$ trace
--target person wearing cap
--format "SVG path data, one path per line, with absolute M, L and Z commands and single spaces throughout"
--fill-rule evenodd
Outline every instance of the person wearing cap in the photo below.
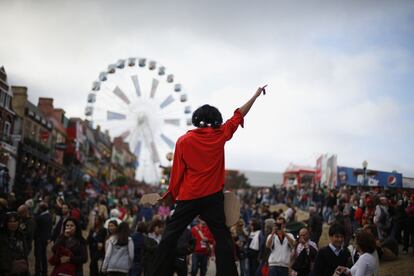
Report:
M 177 203 L 176 209 L 167 225 L 161 242 L 158 247 L 151 275 L 168 275 L 173 267 L 174 257 L 174 251 L 178 238 L 190 222 L 198 215 L 206 222 L 216 241 L 216 255 L 217 275 L 224 275 L 228 276 L 237 275 L 232 238 L 226 223 L 224 211 L 224 199 L 223 190 L 225 177 L 224 146 L 231 138 L 240 125 L 243 127 L 245 117 L 256 100 L 261 94 L 265 94 L 265 86 L 258 88 L 250 99 L 242 106 L 234 111 L 234 115 L 224 123 L 221 114 L 217 108 L 209 105 L 203 105 L 192 114 L 192 122 L 196 129 L 191 130 L 179 138 L 176 143 L 172 169 L 171 171 L 169 187 L 162 200 L 168 203 Z

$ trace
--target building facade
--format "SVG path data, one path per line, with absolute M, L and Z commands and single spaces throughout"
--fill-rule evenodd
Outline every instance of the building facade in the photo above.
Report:
M 17 86 L 13 86 L 12 89 L 14 95 L 12 107 L 16 114 L 15 129 L 15 133 L 21 137 L 19 144 L 17 165 L 16 172 L 16 191 L 21 196 L 27 198 L 32 197 L 34 192 L 45 188 L 49 184 L 48 177 L 52 168 L 50 165 L 53 150 L 52 145 L 53 124 L 45 117 L 35 105 L 28 100 L 27 87 Z
M 51 141 L 51 158 L 49 164 L 53 174 L 60 175 L 64 173 L 65 169 L 63 165 L 65 149 L 66 149 L 66 140 L 67 136 L 66 129 L 68 124 L 68 120 L 65 116 L 65 110 L 58 108 L 54 108 L 53 102 L 53 98 L 39 98 L 37 106 L 39 110 L 46 118 L 49 121 L 53 124 L 53 127 Z
M 17 159 L 17 148 L 13 133 L 14 129 L 15 113 L 12 109 L 12 105 L 13 93 L 8 83 L 6 71 L 5 71 L 4 67 L 0 67 L 0 192 L 7 193 L 10 191 L 14 182 Z
M 115 137 L 113 142 L 112 157 L 111 180 L 114 180 L 121 177 L 124 177 L 131 180 L 135 179 L 136 168 L 137 160 L 136 156 L 130 151 L 129 144 L 125 142 L 122 137 Z

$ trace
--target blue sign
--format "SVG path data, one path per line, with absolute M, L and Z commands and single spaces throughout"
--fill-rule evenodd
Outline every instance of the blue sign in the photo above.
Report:
M 338 185 L 363 186 L 371 187 L 394 188 L 402 188 L 402 174 L 395 172 L 387 172 L 370 170 L 364 171 L 363 169 L 359 169 L 347 167 L 343 167 L 337 166 L 337 181 Z

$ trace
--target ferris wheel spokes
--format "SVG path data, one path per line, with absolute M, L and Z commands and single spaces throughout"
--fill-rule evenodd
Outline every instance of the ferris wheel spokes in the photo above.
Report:
M 110 120 L 126 120 L 127 116 L 127 115 L 120 113 L 111 111 L 107 111 L 107 119 Z
M 175 145 L 175 142 L 164 134 L 162 132 L 160 136 L 163 141 L 168 145 L 170 149 L 174 149 Z
M 153 78 L 152 81 L 150 96 L 150 98 L 154 98 L 159 82 L 157 79 Z
M 174 126 L 178 126 L 180 125 L 180 121 L 182 120 L 179 119 L 164 119 L 164 123 L 174 125 Z
M 113 91 L 114 94 L 125 103 L 128 105 L 130 105 L 130 103 L 131 103 L 129 99 L 126 95 L 119 87 L 120 86 L 116 86 Z
M 134 86 L 137 97 L 141 97 L 141 90 L 139 81 L 138 76 L 139 75 L 132 75 L 131 78 L 132 81 Z
M 163 109 L 175 101 L 174 97 L 171 95 L 168 96 L 168 97 L 164 99 L 164 101 L 160 104 L 160 108 Z

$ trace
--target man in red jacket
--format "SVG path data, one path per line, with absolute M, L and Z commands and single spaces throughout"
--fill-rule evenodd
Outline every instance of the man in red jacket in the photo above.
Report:
M 222 116 L 218 109 L 209 105 L 205 105 L 197 109 L 192 116 L 192 122 L 196 129 L 189 131 L 177 140 L 174 155 L 173 165 L 170 178 L 169 188 L 162 199 L 169 204 L 176 202 L 177 204 L 175 211 L 168 223 L 156 252 L 151 276 L 170 275 L 174 260 L 174 251 L 178 238 L 190 222 L 198 215 L 206 222 L 213 235 L 216 242 L 216 261 L 217 275 L 233 276 L 238 274 L 235 263 L 232 238 L 227 226 L 224 211 L 224 197 L 223 193 L 225 168 L 224 155 L 224 144 L 231 139 L 240 124 L 243 128 L 244 117 L 249 111 L 255 101 L 261 94 L 265 94 L 265 86 L 258 88 L 251 99 L 235 111 L 233 116 L 223 124 Z
M 211 253 L 212 248 L 214 240 L 211 233 L 206 224 L 203 220 L 199 219 L 199 223 L 191 228 L 192 235 L 195 239 L 195 247 L 194 251 L 192 255 L 192 264 L 191 275 L 196 276 L 199 268 L 200 268 L 200 276 L 205 276 L 207 271 L 208 259 Z

